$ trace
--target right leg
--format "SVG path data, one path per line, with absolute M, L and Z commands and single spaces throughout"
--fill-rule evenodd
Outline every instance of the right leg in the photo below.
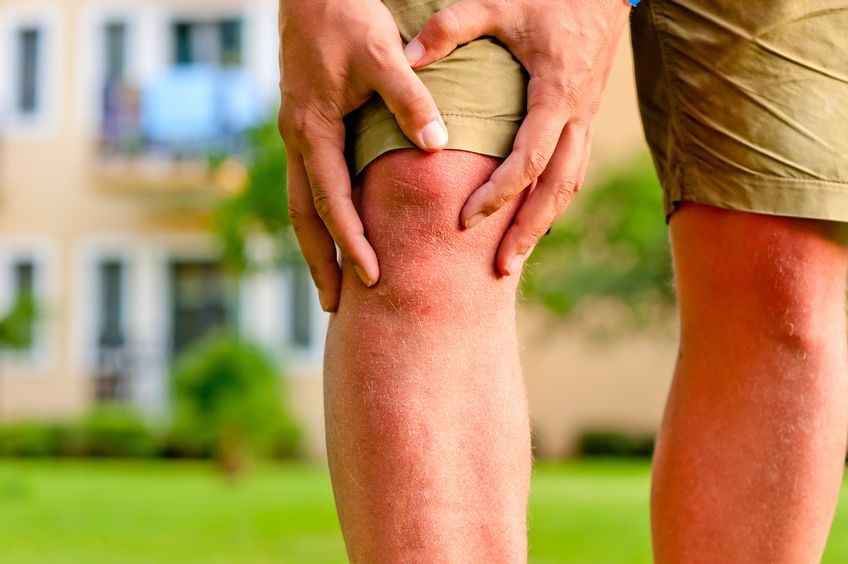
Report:
M 459 229 L 459 212 L 468 195 L 488 178 L 499 160 L 463 151 L 445 151 L 431 155 L 408 150 L 390 152 L 371 163 L 362 175 L 360 209 L 366 231 L 380 261 L 381 277 L 375 288 L 365 288 L 349 266 L 345 266 L 339 311 L 331 320 L 325 359 L 325 399 L 328 454 L 336 501 L 350 559 L 353 563 L 414 562 L 476 562 L 516 564 L 526 560 L 526 510 L 531 460 L 527 409 L 518 361 L 514 307 L 518 276 L 498 277 L 493 266 L 496 249 L 515 209 L 515 203 L 469 232 Z

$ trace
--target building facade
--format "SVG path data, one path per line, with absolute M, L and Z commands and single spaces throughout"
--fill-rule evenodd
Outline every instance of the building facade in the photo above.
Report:
M 241 129 L 272 114 L 278 82 L 275 0 L 149 1 L 69 0 L 0 0 L 0 305 L 3 314 L 24 294 L 32 295 L 40 313 L 28 349 L 3 352 L 0 367 L 0 418 L 72 416 L 98 400 L 130 401 L 152 415 L 167 412 L 169 367 L 177 355 L 210 330 L 237 326 L 277 356 L 294 383 L 320 388 L 320 361 L 326 322 L 305 272 L 296 269 L 266 271 L 235 283 L 221 266 L 211 232 L 212 211 L 224 188 L 207 165 L 210 152 L 237 150 Z
M 154 416 L 168 412 L 169 367 L 176 356 L 207 332 L 221 326 L 236 326 L 275 355 L 285 370 L 291 406 L 307 428 L 311 453 L 322 452 L 321 359 L 326 321 L 305 271 L 271 269 L 235 283 L 223 270 L 210 232 L 213 208 L 227 185 L 209 169 L 208 154 L 239 152 L 240 131 L 271 113 L 277 100 L 277 0 L 0 0 L 0 316 L 23 295 L 33 295 L 40 315 L 27 350 L 0 352 L 0 419 L 70 417 L 101 400 L 129 401 Z M 564 453 L 581 425 L 601 421 L 650 429 L 656 426 L 673 359 L 672 345 L 633 345 L 625 378 L 631 392 L 623 399 L 592 386 L 615 388 L 617 368 L 606 361 L 616 356 L 579 345 L 572 332 L 547 332 L 550 339 L 537 338 L 545 314 L 525 309 L 520 317 L 530 401 L 537 433 L 549 442 L 544 452 Z M 622 48 L 595 130 L 595 168 L 643 150 L 628 55 Z M 606 394 L 604 401 L 594 401 L 596 392 Z

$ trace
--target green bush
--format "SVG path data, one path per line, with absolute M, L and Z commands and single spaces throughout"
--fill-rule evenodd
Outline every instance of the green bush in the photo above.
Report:
M 118 404 L 102 404 L 93 408 L 82 420 L 78 429 L 78 453 L 85 456 L 96 457 L 147 457 L 156 455 L 159 449 L 157 437 L 138 412 L 129 406 Z
M 73 437 L 74 433 L 70 426 L 59 423 L 42 423 L 26 421 L 20 421 L 5 424 L 0 429 L 0 456 L 7 457 L 53 457 L 67 455 L 72 448 Z
M 272 453 L 281 436 L 293 436 L 292 430 L 284 431 L 289 420 L 283 412 L 279 368 L 256 346 L 231 335 L 219 334 L 206 339 L 179 358 L 175 366 L 172 380 L 174 388 L 175 414 L 173 427 L 169 433 L 170 454 L 214 455 L 228 473 L 237 473 L 251 455 Z
M 586 457 L 619 457 L 650 458 L 653 453 L 656 438 L 652 435 L 643 435 L 617 432 L 613 431 L 590 431 L 582 434 L 578 442 L 578 455 Z
M 22 421 L 4 424 L 0 429 L 0 456 L 25 458 L 81 456 L 96 457 L 144 457 L 157 455 L 159 440 L 137 412 L 127 406 L 106 404 L 95 407 L 77 422 L 52 422 Z
M 273 437 L 269 453 L 273 459 L 291 459 L 296 458 L 302 455 L 302 441 L 303 435 L 302 430 L 298 424 L 293 420 L 287 417 L 283 417 L 278 425 Z

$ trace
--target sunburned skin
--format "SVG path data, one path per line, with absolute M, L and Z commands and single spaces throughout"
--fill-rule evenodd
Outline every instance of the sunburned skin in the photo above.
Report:
M 848 357 L 845 321 L 845 280 L 848 263 L 844 224 L 744 213 L 687 203 L 671 216 L 671 229 L 681 320 L 681 351 L 654 461 L 652 508 L 655 559 L 659 563 L 742 562 L 819 563 L 833 515 L 844 466 L 848 407 Z
M 371 564 L 385 562 L 464 562 L 519 563 L 526 560 L 526 509 L 531 461 L 529 426 L 515 332 L 515 296 L 519 276 L 500 277 L 493 264 L 497 248 L 519 202 L 513 203 L 473 230 L 462 230 L 458 217 L 469 194 L 484 182 L 500 161 L 460 150 L 429 154 L 407 149 L 386 154 L 367 167 L 355 192 L 367 236 L 380 260 L 381 278 L 373 288 L 366 288 L 351 268 L 345 265 L 339 311 L 332 319 L 327 340 L 325 394 L 328 452 L 337 504 L 351 561 Z

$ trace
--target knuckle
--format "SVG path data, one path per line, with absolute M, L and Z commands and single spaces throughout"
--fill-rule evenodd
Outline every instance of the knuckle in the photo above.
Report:
M 320 217 L 326 221 L 330 216 L 333 206 L 333 198 L 329 193 L 322 189 L 316 189 L 313 193 L 313 201 L 315 210 Z
M 288 110 L 281 113 L 283 123 L 281 127 L 285 133 L 283 137 L 287 138 L 302 139 L 308 137 L 313 127 L 313 120 L 312 113 L 305 107 L 299 106 Z
M 525 253 L 535 242 L 540 240 L 545 234 L 552 221 L 546 221 L 543 223 L 539 223 L 534 225 L 528 229 L 528 240 L 523 245 Z
M 449 42 L 455 35 L 458 26 L 458 22 L 456 17 L 452 10 L 448 7 L 436 12 L 431 18 L 426 27 L 429 37 L 436 42 L 440 43 Z
M 535 148 L 528 151 L 523 163 L 522 175 L 524 179 L 528 184 L 539 177 L 544 171 L 548 162 L 548 157 L 542 150 Z
M 308 214 L 304 212 L 301 208 L 290 203 L 287 210 L 289 219 L 293 229 L 297 232 L 300 232 L 304 229 L 308 222 Z
M 580 87 L 572 81 L 564 77 L 557 79 L 553 86 L 552 93 L 555 103 L 560 107 L 572 108 L 577 105 L 581 92 Z
M 364 45 L 365 57 L 371 68 L 378 71 L 387 69 L 390 64 L 392 47 L 387 42 L 384 36 L 380 36 L 373 35 L 365 39 Z
M 572 178 L 566 178 L 558 181 L 554 187 L 553 195 L 556 212 L 560 212 L 568 206 L 576 192 L 576 181 Z
M 520 253 L 526 253 L 538 241 L 544 236 L 552 222 L 552 218 L 549 213 L 544 215 L 546 216 L 534 218 L 534 222 L 521 225 L 517 243 Z

